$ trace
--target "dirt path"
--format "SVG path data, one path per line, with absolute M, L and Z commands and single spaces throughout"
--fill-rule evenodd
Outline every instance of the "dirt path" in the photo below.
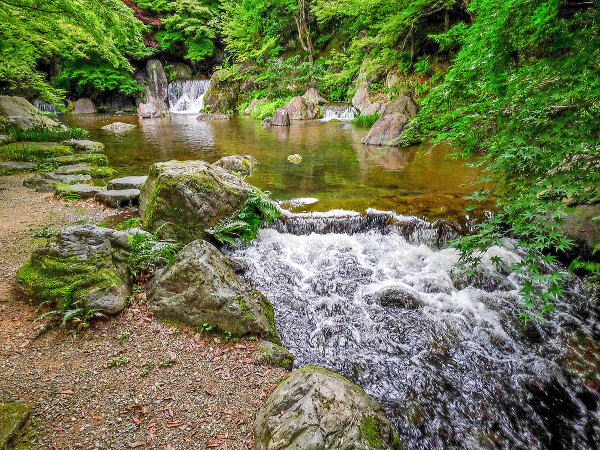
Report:
M 48 226 L 58 229 L 66 224 L 105 220 L 112 212 L 93 203 L 80 202 L 67 205 L 51 196 L 37 193 L 21 186 L 23 176 L 0 177 L 0 245 L 2 257 L 0 261 L 0 402 L 18 399 L 34 403 L 36 407 L 29 436 L 30 448 L 49 449 L 91 448 L 242 449 L 254 447 L 251 425 L 256 413 L 286 371 L 254 365 L 256 353 L 253 340 L 229 341 L 188 330 L 175 329 L 156 320 L 148 313 L 143 294 L 138 295 L 131 306 L 119 316 L 99 322 L 85 333 L 73 337 L 64 330 L 51 331 L 33 342 L 31 338 L 44 324 L 33 321 L 41 312 L 18 298 L 14 283 L 14 273 L 43 239 L 30 237 L 32 233 Z

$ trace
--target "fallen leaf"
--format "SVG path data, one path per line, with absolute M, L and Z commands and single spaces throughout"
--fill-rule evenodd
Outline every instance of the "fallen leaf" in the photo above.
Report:
M 135 441 L 137 442 L 132 442 L 128 444 L 128 447 L 133 448 L 141 447 L 146 445 L 146 442 L 140 441 Z
M 59 394 L 70 395 L 74 394 L 74 391 L 72 390 L 62 390 L 64 391 L 60 391 Z

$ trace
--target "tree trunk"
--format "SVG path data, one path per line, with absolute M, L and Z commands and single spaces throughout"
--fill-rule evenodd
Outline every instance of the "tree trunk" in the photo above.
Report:
M 307 52 L 309 61 L 312 65 L 313 61 L 313 47 L 308 19 L 307 0 L 299 0 L 299 10 L 297 15 L 295 19 L 297 25 L 298 33 L 300 44 L 305 51 Z

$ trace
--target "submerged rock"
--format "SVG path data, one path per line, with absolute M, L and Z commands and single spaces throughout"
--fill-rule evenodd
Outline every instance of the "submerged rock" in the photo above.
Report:
M 95 198 L 109 207 L 118 208 L 136 205 L 139 203 L 140 191 L 139 189 L 130 189 L 108 190 L 98 190 Z
M 102 143 L 89 140 L 81 139 L 82 140 L 74 139 L 70 139 L 62 142 L 62 143 L 70 146 L 76 150 L 78 150 L 92 153 L 99 152 L 103 151 L 105 147 Z
M 107 314 L 115 314 L 125 307 L 129 291 L 128 261 L 130 245 L 127 233 L 93 225 L 77 225 L 65 228 L 47 244 L 36 249 L 30 258 L 17 273 L 18 284 L 34 299 L 40 301 L 48 301 L 56 305 L 68 302 L 71 307 L 85 306 Z
M 375 449 L 403 449 L 404 447 L 379 404 L 359 387 L 337 374 L 326 369 L 318 367 L 306 367 L 292 372 L 275 390 L 270 396 L 254 422 L 257 450 L 280 449 L 337 449 L 342 450 Z
M 140 189 L 148 177 L 146 176 L 128 176 L 114 179 L 109 182 L 106 189 L 112 190 L 135 189 Z
M 22 447 L 13 447 L 13 446 L 21 433 L 21 431 L 29 419 L 34 409 L 31 405 L 20 402 L 13 402 L 0 405 L 0 449 L 19 448 Z
M 44 115 L 28 101 L 21 97 L 0 95 L 0 115 L 5 115 L 7 121 L 18 128 L 25 129 L 37 126 L 62 126 L 59 122 L 55 121 Z
M 151 310 L 157 317 L 176 321 L 195 326 L 202 326 L 205 322 L 223 331 L 228 331 L 237 336 L 253 335 L 266 336 L 271 339 L 278 340 L 273 317 L 273 310 L 269 301 L 259 292 L 238 280 L 233 267 L 233 263 L 211 244 L 205 241 L 198 240 L 190 243 L 180 251 L 174 263 L 152 281 L 148 294 Z
M 130 130 L 137 127 L 136 125 L 126 123 L 122 122 L 115 122 L 111 123 L 100 128 L 103 130 L 110 131 L 115 133 Z
M 260 352 L 256 361 L 260 364 L 284 368 L 284 369 L 291 370 L 293 366 L 294 359 L 294 355 L 286 349 L 278 345 L 268 341 L 262 341 L 257 346 L 257 350 Z
M 245 177 L 250 176 L 255 172 L 259 164 L 257 160 L 253 156 L 249 155 L 242 156 L 238 155 L 233 155 L 231 156 L 226 156 L 221 158 L 212 165 L 214 166 L 221 167 L 229 172 L 240 175 Z
M 73 104 L 72 108 L 71 113 L 76 115 L 83 114 L 92 114 L 96 113 L 96 108 L 93 102 L 88 98 L 83 98 L 76 100 Z
M 363 143 L 368 145 L 383 146 L 392 145 L 399 139 L 407 124 L 409 119 L 408 116 L 398 112 L 394 112 L 380 118 L 373 126 L 370 130 L 367 136 L 363 139 Z
M 232 216 L 244 202 L 252 188 L 249 184 L 222 168 L 200 161 L 170 161 L 155 164 L 150 168 L 149 177 L 142 187 L 140 201 L 140 214 L 149 230 L 156 230 L 160 227 L 163 234 L 186 243 L 195 240 L 207 237 L 206 229 L 214 226 L 222 219 Z

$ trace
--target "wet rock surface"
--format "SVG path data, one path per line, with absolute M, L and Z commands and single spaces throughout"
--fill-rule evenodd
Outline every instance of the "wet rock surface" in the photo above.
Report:
M 212 165 L 220 167 L 232 173 L 239 174 L 245 177 L 252 175 L 257 169 L 259 165 L 258 161 L 251 155 L 239 156 L 241 155 L 234 155 L 230 156 L 226 156 L 221 158 Z
M 134 189 L 140 189 L 148 177 L 146 176 L 128 176 L 126 177 L 122 177 L 111 180 L 107 185 L 107 189 L 111 190 Z
M 140 193 L 140 189 L 117 189 L 119 190 L 112 189 L 108 190 L 99 190 L 96 195 L 97 200 L 113 208 L 118 208 L 136 205 L 139 203 Z
M 326 369 L 318 367 L 306 367 L 294 371 L 275 389 L 258 415 L 254 423 L 257 450 L 280 449 L 335 449 L 344 450 L 395 449 L 399 450 L 404 448 L 380 405 L 360 388 L 344 378 Z
M 138 127 L 135 125 L 122 122 L 114 122 L 112 123 L 101 127 L 102 131 L 103 130 L 114 132 L 116 133 L 126 131 Z
M 90 140 L 82 139 L 71 139 L 63 141 L 63 143 L 72 147 L 77 150 L 81 150 L 81 151 L 94 153 L 103 151 L 105 147 L 102 143 Z

